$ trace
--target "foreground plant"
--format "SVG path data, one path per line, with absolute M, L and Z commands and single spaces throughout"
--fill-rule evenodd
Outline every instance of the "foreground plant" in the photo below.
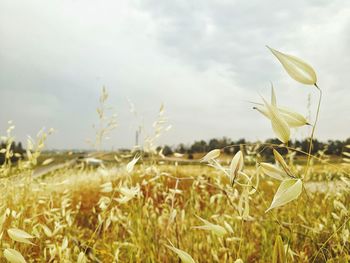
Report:
M 319 93 L 319 97 L 316 114 L 315 120 L 311 131 L 309 147 L 307 164 L 305 174 L 307 174 L 311 158 L 312 143 L 316 126 L 318 120 L 320 108 L 322 97 L 322 91 L 317 84 L 317 77 L 315 72 L 313 68 L 308 64 L 302 60 L 296 57 L 289 55 L 268 47 L 270 50 L 276 57 L 279 60 L 286 71 L 293 79 L 303 84 L 310 85 L 314 85 L 318 89 Z
M 20 252 L 16 251 L 18 250 L 8 248 L 4 250 L 4 257 L 11 263 L 26 263 L 26 261 Z
M 265 174 L 274 178 L 275 179 L 282 181 L 276 193 L 270 206 L 266 211 L 267 212 L 272 209 L 286 204 L 298 198 L 302 191 L 303 187 L 302 180 L 294 176 L 281 155 L 274 149 L 273 150 L 274 156 L 279 166 L 275 166 L 270 164 L 265 163 L 259 164 Z M 271 103 L 268 103 L 263 97 L 264 105 L 254 107 L 264 115 L 271 120 L 272 127 L 278 139 L 283 143 L 287 144 L 290 138 L 290 127 L 300 127 L 308 123 L 304 117 L 297 113 L 289 111 L 284 111 L 278 108 L 274 89 L 272 86 L 271 91 Z M 288 55 L 268 47 L 271 51 L 281 63 L 289 75 L 298 82 L 309 85 L 315 85 L 318 89 L 316 74 L 312 67 L 300 59 L 290 55 Z M 310 137 L 310 142 L 307 165 L 306 174 L 309 166 L 312 145 L 312 141 L 319 112 L 321 97 L 320 97 L 315 122 L 313 126 L 312 133 Z
M 210 231 L 216 235 L 220 237 L 221 237 L 227 234 L 228 232 L 225 228 L 219 225 L 215 224 L 212 223 L 198 216 L 196 217 L 204 223 L 205 224 L 200 226 L 196 226 L 193 228 L 205 230 L 208 231 Z
M 176 253 L 179 257 L 183 263 L 196 263 L 192 257 L 186 252 L 177 248 L 169 241 L 171 245 L 172 246 L 166 245 L 165 245 L 166 247 Z
M 285 107 L 278 107 L 277 105 L 277 101 L 275 93 L 274 88 L 275 87 L 271 86 L 271 100 L 270 105 L 274 107 L 277 111 L 282 119 L 287 123 L 290 128 L 298 128 L 309 124 L 305 117 L 302 115 Z M 255 109 L 261 113 L 270 120 L 272 120 L 273 116 L 270 111 L 268 107 L 267 107 L 263 104 L 257 103 L 253 103 L 258 105 L 252 108 Z
M 295 80 L 303 84 L 310 85 L 316 85 L 317 81 L 317 77 L 315 72 L 313 68 L 308 64 L 304 61 L 294 56 L 286 54 L 271 48 L 267 46 L 268 48 L 276 57 L 280 62 L 288 74 Z
M 113 108 L 109 106 L 108 107 L 107 102 L 109 95 L 106 88 L 104 87 L 103 87 L 100 95 L 98 108 L 96 110 L 98 115 L 99 121 L 99 122 L 96 126 L 94 123 L 93 127 L 95 130 L 95 137 L 94 141 L 88 140 L 87 141 L 91 146 L 95 148 L 96 151 L 100 151 L 102 147 L 103 141 L 109 139 L 108 135 L 117 127 L 117 114 L 115 113 L 109 116 L 107 114 L 108 111 L 112 109 Z

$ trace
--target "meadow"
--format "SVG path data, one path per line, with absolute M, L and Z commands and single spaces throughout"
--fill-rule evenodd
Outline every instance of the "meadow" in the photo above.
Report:
M 315 164 L 311 169 L 312 178 L 307 178 L 306 191 L 299 199 L 271 212 L 265 213 L 277 187 L 276 181 L 267 178 L 253 166 L 246 167 L 246 173 L 260 177 L 258 190 L 248 198 L 249 213 L 244 215 L 239 191 L 231 186 L 226 176 L 213 168 L 202 164 L 177 165 L 172 162 L 146 160 L 127 172 L 126 163 L 118 164 L 109 164 L 104 167 L 96 168 L 83 164 L 57 170 L 48 174 L 42 178 L 33 179 L 30 175 L 13 177 L 1 180 L 1 247 L 16 249 L 29 262 L 178 262 L 178 256 L 165 246 L 171 242 L 175 247 L 187 252 L 197 262 L 234 262 L 239 258 L 246 262 L 273 262 L 273 258 L 276 254 L 276 241 L 280 236 L 285 250 L 285 262 L 346 262 L 349 258 L 349 214 L 348 209 L 350 180 L 341 177 L 350 170 L 341 171 L 329 164 Z M 19 229 L 28 233 L 31 237 L 15 241 L 7 232 L 11 229 Z M 222 234 L 206 228 L 196 228 L 204 223 L 201 218 L 224 228 Z M 303 166 L 296 165 L 291 168 L 297 172 L 303 171 Z M 339 185 L 333 185 L 336 176 Z
M 12 153 L 10 146 L 14 139 L 12 132 L 14 128 L 11 123 L 4 139 L 8 146 L 0 151 L 7 157 L 0 171 L 1 176 L 0 183 L 1 196 L 0 205 L 0 262 L 181 262 L 317 262 L 348 262 L 350 258 L 349 228 L 350 174 L 350 145 L 344 148 L 343 159 L 330 158 L 322 152 L 316 155 L 310 155 L 321 99 L 321 95 L 310 139 L 310 152 L 303 152 L 303 159 L 297 158 L 295 154 L 301 150 L 288 147 L 290 129 L 310 124 L 299 114 L 277 106 L 275 93 L 272 87 L 271 102 L 256 103 L 255 109 L 269 119 L 274 133 L 281 143 L 265 145 L 256 144 L 232 145 L 241 148 L 230 155 L 224 154 L 221 148 L 197 156 L 190 161 L 178 152 L 167 158 L 155 145 L 156 138 L 167 129 L 163 106 L 155 125 L 155 135 L 145 141 L 143 147 L 127 152 L 103 152 L 100 148 L 102 140 L 115 126 L 114 116 L 106 119 L 104 104 L 108 97 L 105 89 L 100 99 L 101 105 L 98 111 L 101 122 L 96 132 L 95 151 L 81 157 L 75 153 L 48 154 L 43 151 L 47 138 L 51 131 L 39 133 L 36 139 L 29 139 L 25 156 L 16 163 L 11 162 Z M 320 91 L 312 68 L 300 60 L 272 50 L 292 78 L 307 85 L 313 85 Z M 274 162 L 268 161 L 261 157 L 261 147 L 272 150 Z M 280 154 L 281 149 L 287 150 L 287 154 Z

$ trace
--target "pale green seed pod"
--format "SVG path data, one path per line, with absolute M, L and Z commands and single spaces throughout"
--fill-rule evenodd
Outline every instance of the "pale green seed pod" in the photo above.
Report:
M 313 68 L 305 62 L 298 58 L 278 51 L 267 46 L 269 49 L 276 57 L 280 62 L 290 76 L 291 77 L 295 80 L 301 83 L 308 85 L 315 85 L 317 81 L 317 77 L 315 72 Z

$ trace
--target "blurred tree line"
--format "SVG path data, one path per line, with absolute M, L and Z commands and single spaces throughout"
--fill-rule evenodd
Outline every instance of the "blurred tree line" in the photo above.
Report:
M 18 161 L 25 152 L 25 149 L 23 149 L 22 144 L 21 142 L 15 143 L 17 142 L 12 142 L 10 146 L 10 150 L 12 151 L 13 155 L 11 158 L 11 162 L 15 162 Z M 3 152 L 7 147 L 7 143 L 5 142 L 1 142 L 0 145 L 0 165 L 4 163 L 5 161 L 5 153 Z
M 220 139 L 211 139 L 208 141 L 202 140 L 196 141 L 191 145 L 186 145 L 182 143 L 175 147 L 171 147 L 166 144 L 163 148 L 163 154 L 166 156 L 173 154 L 175 152 L 183 154 L 187 154 L 191 155 L 195 153 L 201 153 L 208 152 L 214 149 L 223 149 L 224 153 L 231 154 L 237 152 L 242 144 L 245 149 L 245 144 L 252 144 L 244 139 L 241 139 L 234 141 L 226 137 L 224 137 Z M 327 155 L 331 155 L 340 156 L 342 153 L 346 145 L 350 145 L 350 138 L 343 141 L 339 140 L 329 140 L 326 142 L 322 142 L 316 139 L 313 140 L 313 145 L 312 152 L 313 156 L 321 151 Z M 272 151 L 270 147 L 265 147 L 264 144 L 273 144 L 280 145 L 280 142 L 276 139 L 268 139 L 263 142 L 254 142 L 262 145 L 256 150 L 261 151 L 261 154 L 267 156 L 272 155 Z M 309 138 L 301 141 L 297 140 L 289 142 L 289 147 L 295 148 L 301 151 L 308 152 L 309 148 Z M 297 153 L 297 155 L 304 155 L 301 153 Z
M 243 147 L 243 149 L 247 149 L 246 145 L 253 144 L 243 139 L 241 139 L 234 141 L 226 137 L 219 139 L 213 138 L 208 141 L 202 140 L 196 141 L 191 145 L 186 145 L 182 143 L 173 147 L 166 145 L 163 148 L 163 154 L 167 156 L 171 155 L 175 152 L 183 154 L 188 154 L 189 158 L 193 158 L 193 154 L 198 153 L 203 153 L 208 152 L 214 149 L 223 149 L 223 152 L 227 154 L 233 154 Z M 340 156 L 344 150 L 345 145 L 350 145 L 350 138 L 343 141 L 339 140 L 329 140 L 326 142 L 322 142 L 315 139 L 313 141 L 313 145 L 312 154 L 314 155 L 321 152 L 324 154 L 334 156 Z M 254 150 L 257 151 L 264 157 L 270 158 L 272 155 L 272 147 L 266 147 L 266 144 L 273 144 L 280 145 L 280 142 L 276 139 L 268 139 L 263 142 L 255 142 L 253 143 L 262 145 Z M 25 150 L 22 146 L 22 142 L 12 142 L 10 148 L 14 155 L 11 158 L 11 162 L 15 162 L 22 158 L 25 153 Z M 309 142 L 309 138 L 301 141 L 296 140 L 289 143 L 289 147 L 295 148 L 301 151 L 308 152 Z M 6 142 L 0 142 L 0 165 L 4 163 L 5 159 L 5 155 L 4 151 L 7 146 Z M 288 153 L 286 149 L 280 148 L 279 151 L 282 154 Z M 297 151 L 296 155 L 304 155 Z M 160 150 L 159 146 L 158 150 Z

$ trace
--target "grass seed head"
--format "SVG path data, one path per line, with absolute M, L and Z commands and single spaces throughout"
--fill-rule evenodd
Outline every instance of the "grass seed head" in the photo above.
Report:
M 8 248 L 4 250 L 4 257 L 11 263 L 26 263 L 26 261 L 20 252 L 14 249 L 12 249 Z
M 315 72 L 313 68 L 305 62 L 302 60 L 298 58 L 278 51 L 269 47 L 268 48 L 272 53 L 280 62 L 288 74 L 295 80 L 301 83 L 309 85 L 315 85 L 317 81 L 317 77 Z

